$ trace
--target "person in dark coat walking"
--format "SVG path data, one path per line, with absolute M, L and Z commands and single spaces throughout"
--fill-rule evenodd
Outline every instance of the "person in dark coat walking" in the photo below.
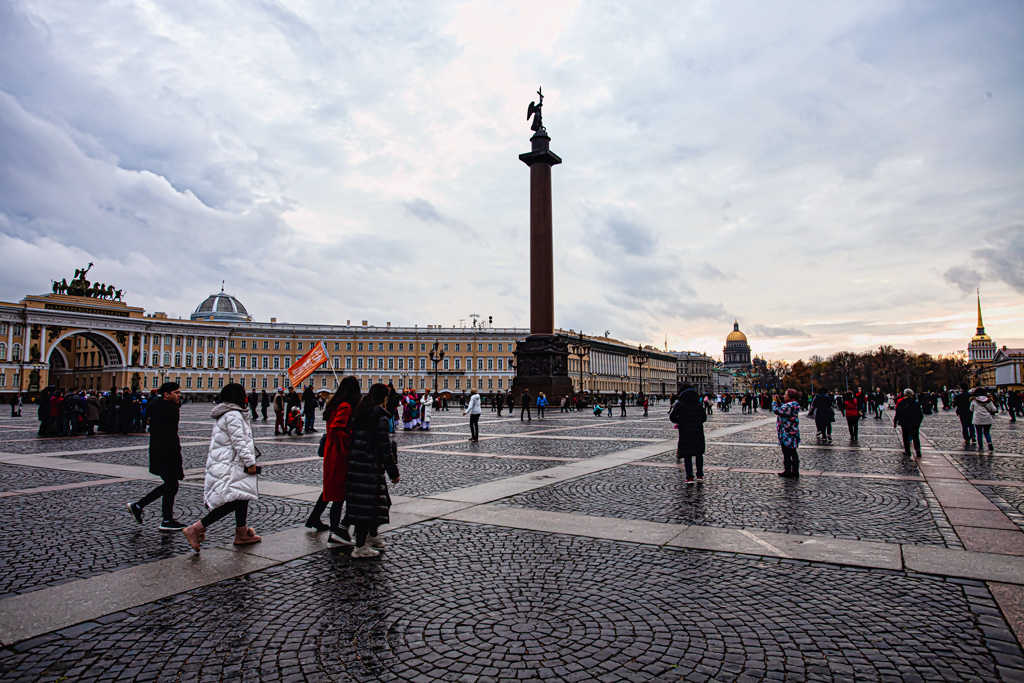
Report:
M 253 420 L 257 420 L 257 409 L 259 401 L 259 396 L 256 392 L 254 387 L 248 397 L 249 407 L 251 411 L 251 416 Z
M 341 515 L 346 495 L 346 483 L 352 437 L 351 420 L 352 412 L 359 403 L 361 396 L 359 381 L 356 377 L 350 375 L 342 378 L 337 391 L 325 408 L 323 415 L 326 433 L 323 439 L 323 489 L 305 526 L 318 531 L 330 530 L 329 542 L 353 545 L 347 529 L 341 525 Z M 332 504 L 330 514 L 330 525 L 323 524 L 321 518 L 328 502 Z
M 390 522 L 389 511 L 391 502 L 385 477 L 385 472 L 393 483 L 400 481 L 396 453 L 389 434 L 388 425 L 389 416 L 385 407 L 388 391 L 387 385 L 378 383 L 371 386 L 362 398 L 351 419 L 353 433 L 346 484 L 346 523 L 354 524 L 356 532 L 356 547 L 352 552 L 352 558 L 376 557 L 384 543 L 378 535 L 379 527 Z
M 311 383 L 306 386 L 302 396 L 303 410 L 305 419 L 304 432 L 316 432 L 314 425 L 316 411 L 318 407 L 318 400 Z
M 832 424 L 835 420 L 835 413 L 832 400 L 825 388 L 819 388 L 818 393 L 812 401 L 810 409 L 813 413 L 817 432 L 820 437 L 830 442 L 832 441 Z
M 908 388 L 903 392 L 904 396 L 895 408 L 894 427 L 899 425 L 902 431 L 904 455 L 910 456 L 910 442 L 912 439 L 917 457 L 921 459 L 921 449 L 919 432 L 923 419 L 923 411 L 914 397 L 914 392 Z
M 683 459 L 685 463 L 685 484 L 694 484 L 693 458 L 696 458 L 696 482 L 703 482 L 703 457 L 705 450 L 704 424 L 707 420 L 707 415 L 701 403 L 700 396 L 691 385 L 685 384 L 679 398 L 672 406 L 669 417 L 670 421 L 677 425 L 678 430 L 677 461 Z
M 267 391 L 263 389 L 260 396 L 260 402 L 262 418 L 263 422 L 268 420 L 267 414 L 270 403 L 270 399 Z
M 520 398 L 521 404 L 521 421 L 523 421 L 523 415 L 526 416 L 527 421 L 532 421 L 531 412 L 531 397 L 528 389 L 524 389 Z
M 129 502 L 127 506 L 134 520 L 141 525 L 144 507 L 162 496 L 162 521 L 158 529 L 165 531 L 178 531 L 184 529 L 185 525 L 175 519 L 173 512 L 174 502 L 179 486 L 178 482 L 184 479 L 180 442 L 178 432 L 181 396 L 180 385 L 174 382 L 166 382 L 158 388 L 159 398 L 149 404 L 148 413 L 150 424 L 150 462 L 149 471 L 162 479 L 163 483 L 137 502 Z
M 962 430 L 962 436 L 965 448 L 971 447 L 975 440 L 975 432 L 972 421 L 972 414 L 970 409 L 970 405 L 972 397 L 968 390 L 966 385 L 962 385 L 960 393 L 955 396 L 953 401 L 956 413 L 960 421 Z

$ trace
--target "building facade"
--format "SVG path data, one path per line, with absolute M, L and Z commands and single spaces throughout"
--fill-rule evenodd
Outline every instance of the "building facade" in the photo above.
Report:
M 252 321 L 238 300 L 222 292 L 201 304 L 189 320 L 174 319 L 117 301 L 62 294 L 25 297 L 20 303 L 0 303 L 0 395 L 31 394 L 51 385 L 68 389 L 155 388 L 165 381 L 178 381 L 186 393 L 215 395 L 225 383 L 240 382 L 248 389 L 269 390 L 288 386 L 287 368 L 321 339 L 331 357 L 309 379 L 318 391 L 334 391 L 341 375 L 356 375 L 364 388 L 375 382 L 392 382 L 397 389 L 434 387 L 435 379 L 439 390 L 457 394 L 475 387 L 480 392 L 503 391 L 511 387 L 515 344 L 529 333 L 523 328 L 413 326 L 403 327 L 360 325 L 307 325 Z
M 993 362 L 994 385 L 1000 389 L 1009 390 L 1019 390 L 1024 389 L 1024 348 L 1008 348 L 1004 346 L 996 352 Z
M 568 360 L 568 370 L 574 391 L 588 393 L 638 393 L 667 395 L 676 391 L 676 361 L 674 356 L 650 346 L 637 347 L 609 337 L 581 336 L 573 331 L 557 330 L 557 336 L 571 348 L 582 345 L 586 350 L 582 357 L 571 351 Z
M 712 372 L 716 363 L 713 358 L 702 352 L 686 351 L 674 352 L 668 352 L 676 358 L 676 390 L 679 391 L 684 384 L 690 384 L 700 393 L 707 393 L 713 391 Z

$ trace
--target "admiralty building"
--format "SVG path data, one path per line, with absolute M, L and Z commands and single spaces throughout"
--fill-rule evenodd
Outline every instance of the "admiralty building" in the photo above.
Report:
M 356 375 L 364 388 L 375 382 L 393 383 L 396 389 L 438 387 L 438 391 L 458 394 L 474 388 L 483 394 L 508 390 L 515 375 L 514 346 L 530 333 L 526 328 L 496 328 L 486 324 L 467 327 L 369 325 L 368 321 L 343 325 L 298 324 L 254 321 L 240 300 L 222 291 L 200 303 L 187 321 L 149 312 L 121 301 L 122 292 L 90 285 L 83 278 L 53 285 L 53 293 L 27 296 L 19 303 L 0 302 L 0 394 L 6 403 L 17 392 L 30 396 L 46 386 L 104 391 L 125 386 L 147 391 L 171 379 L 196 396 L 212 396 L 227 382 L 240 382 L 248 389 L 271 389 L 288 386 L 287 368 L 322 339 L 330 357 L 310 379 L 318 391 L 333 391 L 341 375 Z M 587 338 L 588 353 L 582 360 L 570 355 L 569 368 L 575 389 L 593 392 L 670 393 L 676 389 L 676 358 L 647 346 L 641 350 L 609 338 Z M 577 334 L 561 333 L 576 341 Z

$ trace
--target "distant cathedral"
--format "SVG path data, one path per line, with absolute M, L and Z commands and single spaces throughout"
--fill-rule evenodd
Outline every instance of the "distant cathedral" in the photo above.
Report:
M 734 329 L 727 337 L 723 353 L 724 360 L 723 367 L 729 370 L 742 370 L 746 371 L 751 369 L 751 350 L 746 335 L 739 330 L 738 321 L 734 321 Z
M 977 307 L 977 324 L 976 333 L 968 345 L 968 367 L 971 372 L 973 386 L 995 386 L 995 371 L 993 367 L 993 360 L 996 354 L 997 348 L 990 336 L 985 333 L 980 302 L 980 291 L 979 289 Z

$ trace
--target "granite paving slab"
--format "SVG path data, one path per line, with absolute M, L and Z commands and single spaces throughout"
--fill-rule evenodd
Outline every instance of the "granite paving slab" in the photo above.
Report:
M 985 583 L 882 570 L 853 570 L 812 563 L 648 546 L 452 522 L 421 524 L 392 534 L 382 558 L 359 562 L 328 551 L 184 593 L 27 642 L 0 659 L 0 677 L 24 681 L 217 680 L 362 681 L 523 680 L 528 681 L 833 680 L 1013 680 L 1021 675 L 1024 658 Z M 456 546 L 460 553 L 436 552 Z
M 145 509 L 143 525 L 138 525 L 127 512 L 126 503 L 140 498 L 155 486 L 147 482 L 120 482 L 100 486 L 0 498 L 0 553 L 6 570 L 0 573 L 0 596 L 23 592 L 191 552 L 181 532 L 161 532 L 157 529 L 160 519 L 160 499 Z M 265 496 L 249 506 L 249 524 L 261 532 L 270 532 L 303 523 L 311 510 L 308 503 Z M 191 523 L 208 512 L 202 504 L 202 488 L 182 486 L 176 498 L 175 513 L 181 521 Z M 210 544 L 227 544 L 234 536 L 234 520 L 229 517 L 212 526 L 207 534 Z
M 1016 487 L 992 485 L 980 485 L 975 487 L 998 507 L 1009 519 L 1024 531 L 1024 487 Z
M 921 472 L 915 461 L 896 452 L 876 451 L 838 446 L 830 448 L 801 448 L 799 454 L 802 469 L 808 471 L 820 471 L 908 476 L 920 476 Z M 708 442 L 704 459 L 705 465 L 729 467 L 772 468 L 782 469 L 782 453 L 777 445 L 732 446 Z M 672 451 L 647 458 L 644 462 L 677 462 L 674 447 Z
M 832 477 L 804 477 L 798 480 L 784 480 L 772 474 L 709 471 L 703 484 L 687 486 L 683 470 L 632 465 L 563 482 L 505 499 L 498 504 L 554 511 L 689 525 L 760 529 L 772 532 L 828 536 L 839 538 L 960 547 L 949 523 L 922 482 Z
M 647 442 L 627 441 L 592 441 L 536 438 L 500 439 L 483 439 L 477 442 L 466 441 L 452 444 L 434 444 L 426 447 L 432 450 L 497 454 L 519 456 L 532 456 L 537 457 L 554 456 L 568 458 L 588 458 L 648 444 Z M 489 435 L 481 428 L 481 438 Z
M 455 453 L 448 455 L 402 451 L 399 455 L 400 480 L 397 484 L 388 482 L 388 489 L 392 496 L 426 496 L 524 473 L 537 471 L 564 464 L 558 461 L 468 456 Z M 266 466 L 263 472 L 265 479 L 312 486 L 322 486 L 322 463 L 318 460 L 309 462 Z

